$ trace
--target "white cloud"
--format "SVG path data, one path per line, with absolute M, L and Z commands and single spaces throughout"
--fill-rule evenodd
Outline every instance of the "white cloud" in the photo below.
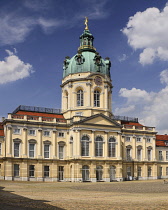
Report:
M 168 28 L 168 5 L 167 3 L 162 11 L 161 11 L 157 8 L 149 8 L 147 9 L 143 12 L 137 12 L 134 16 L 130 17 L 128 22 L 125 28 L 122 29 L 122 32 L 127 36 L 129 45 L 134 49 L 144 49 L 140 56 L 139 62 L 144 65 L 148 64 L 152 64 L 155 59 L 159 59 L 161 60 L 168 61 L 168 38 L 167 34 Z
M 65 22 L 61 21 L 58 21 L 54 19 L 45 19 L 41 17 L 37 20 L 37 23 L 41 26 L 44 31 L 44 32 L 48 33 L 49 32 L 53 29 L 60 26 Z
M 119 109 L 115 109 L 115 113 L 116 115 L 120 114 L 129 115 L 136 115 L 133 117 L 139 117 L 140 122 L 145 125 L 148 126 L 152 126 L 156 127 L 159 132 L 163 134 L 168 132 L 168 125 L 167 121 L 168 117 L 168 68 L 160 73 L 160 79 L 161 83 L 165 84 L 166 86 L 158 92 L 148 92 L 144 90 L 133 88 L 131 90 L 125 89 L 127 88 L 122 88 L 119 93 L 121 97 L 123 97 L 127 99 L 126 104 L 125 104 Z M 130 113 L 129 107 L 133 107 Z M 128 106 L 128 110 L 126 109 Z
M 163 85 L 164 83 L 168 85 L 168 69 L 164 70 L 160 73 L 160 80 Z
M 46 33 L 50 32 L 52 28 L 53 29 L 54 29 L 62 25 L 63 23 L 63 21 L 61 20 L 44 18 L 40 17 L 41 18 L 33 17 L 25 17 L 14 12 L 15 13 L 1 14 L 0 17 L 0 45 L 9 45 L 17 43 L 23 42 L 25 39 L 34 28 L 35 30 L 35 27 L 40 26 L 43 30 Z
M 14 81 L 28 77 L 33 71 L 32 65 L 28 64 L 30 63 L 25 63 L 19 59 L 19 57 L 14 54 L 14 53 L 9 50 L 7 50 L 5 51 L 9 54 L 7 55 L 9 56 L 5 57 L 4 61 L 0 61 L 0 84 L 3 84 Z
M 4 14 L 0 16 L 0 45 L 12 44 L 24 41 L 24 40 L 29 33 L 32 29 L 35 23 L 34 22 L 32 18 L 29 18 L 19 17 L 13 13 L 11 14 Z
M 129 113 L 135 110 L 135 106 L 133 105 L 128 105 L 130 106 L 120 108 L 116 108 L 114 112 L 118 114 L 119 115 L 125 115 L 125 113 Z
M 129 102 L 138 102 L 140 100 L 148 101 L 149 99 L 149 94 L 144 90 L 133 88 L 130 90 L 129 90 L 125 88 L 121 88 L 119 92 L 119 95 L 128 99 Z
M 124 54 L 118 58 L 119 62 L 121 62 L 125 61 L 128 57 L 126 54 Z
M 141 53 L 139 57 L 139 61 L 142 65 L 151 64 L 152 64 L 156 56 L 156 51 L 154 49 L 150 48 L 145 48 L 147 49 L 144 49 L 142 53 Z

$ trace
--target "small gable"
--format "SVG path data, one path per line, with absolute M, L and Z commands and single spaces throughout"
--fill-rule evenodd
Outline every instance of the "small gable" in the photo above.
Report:
M 79 123 L 88 125 L 88 124 L 92 125 L 107 126 L 121 127 L 123 126 L 119 124 L 114 120 L 113 120 L 110 118 L 102 114 L 96 114 L 98 115 L 94 115 L 78 122 Z

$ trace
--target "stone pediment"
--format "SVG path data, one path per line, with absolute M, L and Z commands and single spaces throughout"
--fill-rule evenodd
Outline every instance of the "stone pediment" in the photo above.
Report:
M 90 116 L 92 117 L 88 117 L 83 120 L 76 122 L 74 123 L 76 124 L 91 125 L 103 126 L 107 127 L 105 126 L 116 127 L 122 127 L 122 125 L 121 125 L 114 120 L 102 114 L 98 114 L 94 115 Z

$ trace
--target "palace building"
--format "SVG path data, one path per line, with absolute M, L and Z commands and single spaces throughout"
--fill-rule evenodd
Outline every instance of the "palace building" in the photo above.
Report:
M 87 19 L 86 18 L 84 31 L 80 38 L 80 45 L 78 49 L 78 53 L 71 58 L 66 56 L 63 65 L 63 77 L 61 86 L 62 90 L 62 110 L 56 109 L 27 106 L 20 105 L 17 109 L 10 113 L 6 119 L 4 118 L 0 124 L 0 180 L 7 180 L 34 181 L 62 181 L 81 182 L 89 181 L 94 182 L 103 181 L 107 182 L 129 180 L 140 180 L 164 178 L 168 178 L 168 135 L 158 135 L 154 127 L 148 127 L 139 123 L 137 118 L 133 118 L 118 116 L 114 116 L 112 112 L 112 89 L 113 87 L 110 72 L 111 63 L 108 57 L 103 59 L 94 46 L 94 38 L 88 27 Z

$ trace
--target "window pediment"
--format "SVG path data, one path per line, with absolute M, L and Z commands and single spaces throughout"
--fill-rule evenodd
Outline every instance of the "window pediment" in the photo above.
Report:
M 22 141 L 22 140 L 18 138 L 14 138 L 16 139 L 13 139 L 13 142 L 17 143 L 21 143 Z
M 34 139 L 27 140 L 29 141 L 27 142 L 32 143 L 36 144 L 38 142 Z
M 51 141 L 47 140 L 42 143 L 46 144 L 51 144 Z

